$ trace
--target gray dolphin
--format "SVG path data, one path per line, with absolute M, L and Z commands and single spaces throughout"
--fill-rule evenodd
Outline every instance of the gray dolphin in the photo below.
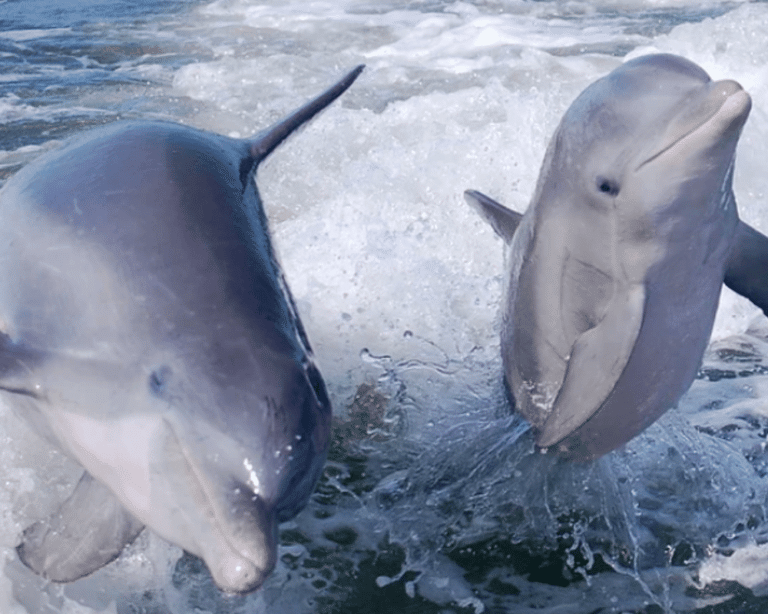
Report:
M 242 593 L 258 588 L 276 564 L 277 524 L 297 514 L 305 505 L 321 473 L 329 443 L 331 407 L 302 325 L 271 245 L 267 221 L 254 181 L 256 167 L 292 132 L 343 93 L 361 72 L 361 65 L 315 100 L 251 139 L 236 140 L 172 123 L 152 122 L 117 123 L 91 131 L 22 169 L 0 192 L 0 389 L 4 398 L 43 435 L 82 465 L 86 472 L 70 497 L 52 517 L 28 528 L 18 549 L 21 559 L 36 572 L 54 581 L 72 581 L 112 561 L 145 525 L 165 539 L 202 558 L 221 590 Z
M 653 55 L 631 60 L 585 89 L 567 110 L 549 145 L 532 202 L 523 217 L 478 192 L 467 192 L 466 197 L 510 244 L 511 267 L 502 322 L 501 345 L 506 382 L 518 410 L 531 423 L 538 445 L 575 460 L 595 459 L 630 440 L 676 403 L 693 381 L 709 339 L 723 282 L 768 311 L 768 238 L 738 220 L 732 182 L 736 144 L 751 107 L 750 96 L 735 81 L 714 81 L 696 64 L 674 55 Z

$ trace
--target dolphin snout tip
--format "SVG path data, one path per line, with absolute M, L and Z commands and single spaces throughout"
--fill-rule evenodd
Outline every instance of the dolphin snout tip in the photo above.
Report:
M 739 83 L 733 80 L 722 80 L 713 84 L 714 95 L 724 98 L 721 108 L 721 114 L 736 117 L 745 116 L 750 111 L 752 102 L 750 96 Z
M 211 569 L 214 581 L 221 590 L 227 593 L 238 594 L 245 594 L 260 588 L 275 566 L 275 562 L 271 559 L 262 567 L 246 559 L 238 557 L 232 557 L 220 562 L 215 571 Z
M 726 98 L 734 94 L 745 91 L 744 90 L 740 83 L 734 80 L 728 79 L 715 81 L 712 85 L 713 90 L 720 93 Z

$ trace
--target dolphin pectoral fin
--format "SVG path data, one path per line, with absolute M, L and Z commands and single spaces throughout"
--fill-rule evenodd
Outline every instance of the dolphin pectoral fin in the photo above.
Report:
M 22 542 L 17 549 L 21 561 L 39 575 L 55 582 L 67 582 L 76 580 L 92 573 L 117 558 L 124 547 L 133 541 L 143 529 L 143 525 L 127 512 L 109 490 L 86 472 L 71 495 L 50 518 L 37 522 L 26 529 L 23 534 Z
M 471 206 L 490 224 L 498 235 L 508 243 L 511 242 L 513 236 L 523 216 L 519 213 L 515 212 L 487 196 L 475 190 L 466 190 L 464 193 L 465 200 Z
M 768 237 L 746 224 L 740 221 L 737 227 L 733 249 L 727 267 L 724 282 L 728 287 L 751 301 L 768 315 Z
M 606 314 L 599 324 L 580 335 L 573 346 L 562 385 L 556 398 L 551 412 L 537 437 L 537 445 L 546 448 L 558 443 L 584 424 L 596 413 L 608 397 L 627 364 L 642 325 L 645 300 L 645 290 L 643 285 L 634 285 L 627 292 L 614 297 Z

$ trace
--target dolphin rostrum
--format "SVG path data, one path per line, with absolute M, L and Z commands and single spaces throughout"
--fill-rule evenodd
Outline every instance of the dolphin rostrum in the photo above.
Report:
M 224 591 L 242 593 L 259 587 L 276 564 L 277 524 L 297 514 L 306 503 L 322 471 L 329 441 L 331 405 L 297 312 L 271 244 L 267 221 L 254 181 L 257 166 L 292 132 L 341 95 L 361 73 L 361 65 L 317 98 L 251 139 L 237 140 L 172 123 L 141 121 L 114 124 L 88 132 L 22 169 L 0 191 L 0 393 L 41 434 L 82 465 L 86 471 L 70 497 L 51 518 L 34 524 L 24 532 L 18 551 L 23 563 L 53 581 L 74 581 L 111 562 L 145 525 L 162 537 L 203 559 L 217 585 Z
M 575 460 L 594 459 L 629 441 L 676 403 L 693 382 L 710 336 L 723 282 L 768 312 L 768 239 L 739 220 L 732 185 L 736 145 L 751 107 L 751 99 L 738 83 L 729 80 L 713 82 L 698 65 L 674 55 L 650 55 L 631 60 L 585 89 L 567 110 L 549 145 L 531 204 L 522 216 L 477 192 L 467 191 L 466 197 L 510 244 L 510 272 L 502 320 L 501 347 L 506 382 L 517 409 L 532 425 L 538 446 Z

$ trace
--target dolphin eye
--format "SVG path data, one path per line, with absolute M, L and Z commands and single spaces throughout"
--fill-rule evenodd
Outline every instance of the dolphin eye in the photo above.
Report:
M 162 366 L 150 373 L 149 380 L 149 387 L 152 392 L 157 395 L 161 395 L 166 389 L 168 380 L 170 379 L 171 373 L 171 369 L 167 366 Z
M 602 177 L 598 177 L 597 184 L 598 190 L 602 193 L 610 196 L 614 196 L 618 195 L 619 191 L 619 187 L 618 183 L 612 180 Z

